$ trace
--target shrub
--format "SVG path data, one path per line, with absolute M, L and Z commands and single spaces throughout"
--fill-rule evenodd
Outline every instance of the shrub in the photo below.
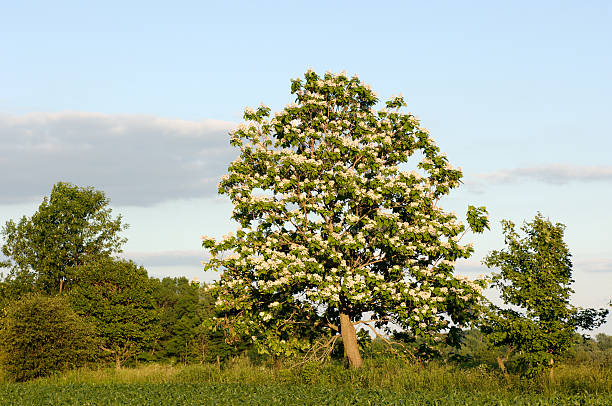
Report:
M 31 295 L 11 303 L 5 308 L 0 331 L 0 364 L 9 380 L 24 381 L 81 366 L 91 359 L 92 350 L 95 346 L 93 327 L 80 318 L 71 308 L 65 298 Z

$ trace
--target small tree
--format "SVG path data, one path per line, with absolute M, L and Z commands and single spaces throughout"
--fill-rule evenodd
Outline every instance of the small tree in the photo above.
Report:
M 311 341 L 322 334 L 341 334 L 347 359 L 354 368 L 362 364 L 354 325 L 364 323 L 373 329 L 394 325 L 409 331 L 411 335 L 425 337 L 433 346 L 435 333 L 456 323 L 464 323 L 474 316 L 472 309 L 480 296 L 481 284 L 453 276 L 455 260 L 471 256 L 472 247 L 458 242 L 465 229 L 453 213 L 444 212 L 438 201 L 460 184 L 461 170 L 452 167 L 414 115 L 399 112 L 405 104 L 402 97 L 392 97 L 380 111 L 373 108 L 378 99 L 373 91 L 356 77 L 328 73 L 323 78 L 308 70 L 304 80 L 294 79 L 290 88 L 297 100 L 270 119 L 270 109 L 262 105 L 257 111 L 246 109 L 244 117 L 247 122 L 231 134 L 231 144 L 241 149 L 241 156 L 231 164 L 219 187 L 219 192 L 230 197 L 235 207 L 233 217 L 241 226 L 236 235 L 228 235 L 220 241 L 203 236 L 203 244 L 213 255 L 206 268 L 223 270 L 220 281 L 214 286 L 217 308 L 223 316 L 216 321 L 233 336 L 250 337 L 263 352 L 288 355 L 309 348 Z M 487 226 L 484 208 L 472 208 L 468 220 L 476 232 Z
M 17 381 L 24 381 L 35 378 L 49 375 L 53 372 L 66 370 L 84 365 L 88 361 L 93 359 L 96 346 L 94 328 L 75 313 L 64 297 L 48 297 L 33 295 L 29 295 L 18 301 L 12 302 L 4 309 L 5 313 L 0 330 L 0 365 L 10 378 Z
M 484 259 L 485 266 L 499 268 L 500 272 L 493 275 L 493 286 L 498 288 L 505 303 L 514 308 L 501 308 L 491 305 L 491 311 L 484 320 L 482 328 L 494 345 L 508 345 L 511 351 L 519 351 L 524 376 L 532 377 L 553 366 L 555 358 L 566 351 L 571 345 L 576 328 L 592 329 L 603 323 L 608 310 L 598 310 L 588 309 L 581 311 L 570 305 L 572 263 L 569 249 L 563 240 L 564 224 L 553 224 L 539 213 L 532 222 L 526 223 L 522 229 L 526 236 L 522 237 L 516 232 L 514 223 L 506 220 L 502 221 L 507 250 L 493 251 Z M 499 365 L 504 368 L 502 358 Z
M 96 326 L 96 331 L 101 340 L 101 349 L 114 360 L 118 369 L 128 359 L 146 350 L 158 337 L 160 333 L 157 313 L 154 304 L 152 288 L 146 270 L 130 261 L 103 258 L 95 262 L 91 262 L 81 266 L 76 271 L 76 280 L 74 288 L 70 291 L 68 297 L 77 313 Z
M 11 261 L 7 264 L 10 268 L 9 279 L 23 285 L 24 280 L 32 285 L 33 289 L 50 294 L 61 293 L 72 278 L 72 271 L 74 267 L 121 251 L 121 246 L 126 240 L 117 234 L 128 226 L 121 224 L 121 216 L 113 218 L 104 192 L 80 187 L 68 183 L 60 182 L 54 185 L 49 198 L 45 197 L 37 212 L 30 218 L 25 216 L 17 223 L 10 219 L 1 230 L 4 241 L 1 252 Z

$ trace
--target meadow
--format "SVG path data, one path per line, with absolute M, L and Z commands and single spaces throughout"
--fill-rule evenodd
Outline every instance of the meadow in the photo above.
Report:
M 346 369 L 341 362 L 292 366 L 290 361 L 258 364 L 245 357 L 240 357 L 221 364 L 175 365 L 149 364 L 125 368 L 78 369 L 25 383 L 10 383 L 4 380 L 0 384 L 0 405 L 110 405 L 133 404 L 170 405 L 227 405 L 240 404 L 293 405 L 349 405 L 608 405 L 612 404 L 612 372 L 610 368 L 594 365 L 559 365 L 551 382 L 548 377 L 532 380 L 522 379 L 516 375 L 506 377 L 497 371 L 484 365 L 474 368 L 465 368 L 459 365 L 432 363 L 421 366 L 394 359 L 368 359 L 360 370 Z

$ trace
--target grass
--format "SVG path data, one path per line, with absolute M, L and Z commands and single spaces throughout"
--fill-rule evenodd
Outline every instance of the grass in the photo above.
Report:
M 238 358 L 219 366 L 215 364 L 183 366 L 151 364 L 130 368 L 80 369 L 22 384 L 0 383 L 0 404 L 67 405 L 164 404 L 267 404 L 415 404 L 448 405 L 453 404 L 486 405 L 612 405 L 612 369 L 594 366 L 559 366 L 555 371 L 555 379 L 551 382 L 546 378 L 530 381 L 512 375 L 508 380 L 496 371 L 483 366 L 467 369 L 458 366 L 432 363 L 423 367 L 408 364 L 392 359 L 367 360 L 360 370 L 346 370 L 341 363 L 308 364 L 300 368 L 290 368 L 282 363 L 272 366 L 254 364 L 247 358 Z

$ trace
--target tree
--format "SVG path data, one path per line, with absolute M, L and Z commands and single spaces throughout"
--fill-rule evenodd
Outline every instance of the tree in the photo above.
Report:
M 94 358 L 94 349 L 97 345 L 93 326 L 87 323 L 74 312 L 64 297 L 47 297 L 35 295 L 28 295 L 18 301 L 14 301 L 6 306 L 0 333 L 0 364 L 11 379 L 18 381 L 24 381 L 48 375 L 53 372 L 65 370 L 81 366 Z
M 117 368 L 130 358 L 148 349 L 156 340 L 160 333 L 157 313 L 154 304 L 152 285 L 149 280 L 146 270 L 130 261 L 107 258 L 102 258 L 95 262 L 89 262 L 78 267 L 75 272 L 75 285 L 67 296 L 77 313 L 96 326 L 96 331 L 101 341 L 101 349 L 114 360 Z
M 198 283 L 190 283 L 185 277 L 177 278 L 150 279 L 154 286 L 153 295 L 160 321 L 161 333 L 156 348 L 156 354 L 158 358 L 174 358 L 186 363 L 189 357 L 194 354 L 202 319 L 202 303 L 199 293 L 200 288 Z
M 105 194 L 90 187 L 84 188 L 64 182 L 60 182 L 54 185 L 49 198 L 45 197 L 38 209 L 30 218 L 23 216 L 17 224 L 10 219 L 1 230 L 4 241 L 2 252 L 9 260 L 10 273 L 8 279 L 32 285 L 33 289 L 52 294 L 63 291 L 67 283 L 71 283 L 73 267 L 119 252 L 126 240 L 117 234 L 128 226 L 121 224 L 121 216 L 113 218 Z
M 576 328 L 591 329 L 603 324 L 608 310 L 578 309 L 570 304 L 572 264 L 569 250 L 563 239 L 565 226 L 559 223 L 553 224 L 538 213 L 532 222 L 526 223 L 521 229 L 526 235 L 522 238 L 515 230 L 515 224 L 504 219 L 502 223 L 507 249 L 499 251 L 492 251 L 483 261 L 486 266 L 499 268 L 499 272 L 492 275 L 493 286 L 497 287 L 505 304 L 514 308 L 502 308 L 491 305 L 491 311 L 483 321 L 482 328 L 494 345 L 509 345 L 511 350 L 519 352 L 524 376 L 532 377 L 553 366 L 555 358 L 567 351 L 571 344 Z M 503 360 L 499 359 L 500 365 L 503 370 Z
M 231 134 L 231 144 L 240 148 L 241 154 L 229 167 L 219 186 L 219 193 L 229 196 L 234 205 L 233 219 L 241 225 L 238 231 L 219 240 L 204 236 L 203 245 L 212 255 L 205 268 L 223 270 L 219 281 L 212 288 L 218 298 L 216 305 L 223 315 L 217 321 L 235 336 L 250 337 L 264 353 L 290 354 L 307 349 L 315 337 L 340 333 L 349 364 L 356 368 L 362 363 L 354 325 L 362 323 L 374 328 L 396 325 L 416 336 L 428 337 L 433 345 L 434 332 L 471 319 L 482 284 L 453 276 L 455 260 L 471 256 L 472 247 L 458 242 L 465 229 L 454 213 L 445 212 L 439 205 L 439 200 L 460 184 L 461 170 L 452 167 L 414 115 L 399 112 L 405 104 L 402 97 L 392 97 L 381 110 L 375 110 L 376 94 L 356 77 L 327 73 L 323 78 L 309 70 L 303 79 L 292 80 L 291 90 L 297 100 L 271 118 L 269 108 L 263 105 L 256 110 L 245 109 L 245 122 Z M 488 226 L 484 208 L 470 207 L 469 221 L 476 232 Z

